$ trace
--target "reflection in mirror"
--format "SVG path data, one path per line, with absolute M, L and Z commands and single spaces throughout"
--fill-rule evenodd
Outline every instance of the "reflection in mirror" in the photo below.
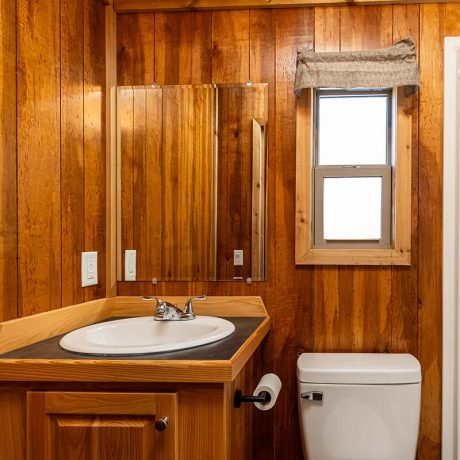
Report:
M 265 279 L 266 187 L 266 140 L 268 108 L 268 84 L 237 85 L 198 85 L 139 87 L 119 87 L 117 100 L 118 154 L 118 280 L 125 280 L 225 280 L 247 279 L 261 280 Z M 125 250 L 136 250 L 136 260 L 125 260 Z

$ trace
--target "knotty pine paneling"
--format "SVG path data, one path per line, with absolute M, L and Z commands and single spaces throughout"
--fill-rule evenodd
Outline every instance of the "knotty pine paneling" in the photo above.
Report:
M 99 0 L 21 0 L 14 2 L 0 1 L 0 49 L 2 57 L 0 72 L 0 89 L 2 125 L 0 132 L 0 211 L 2 216 L 0 238 L 0 296 L 2 303 L 0 318 L 4 320 L 49 310 L 91 299 L 105 296 L 105 218 L 106 210 L 105 175 L 105 60 L 104 7 Z M 97 250 L 99 255 L 99 287 L 81 289 L 80 253 L 86 250 Z
M 181 292 L 186 294 L 200 292 L 238 295 L 262 295 L 272 319 L 272 331 L 264 349 L 265 370 L 277 372 L 283 381 L 283 389 L 273 415 L 257 414 L 256 419 L 263 436 L 259 451 L 262 459 L 301 459 L 301 453 L 297 419 L 295 362 L 299 351 L 326 351 L 411 352 L 421 361 L 423 372 L 422 415 L 418 456 L 420 460 L 440 460 L 441 410 L 441 318 L 442 88 L 442 41 L 444 36 L 459 34 L 460 5 L 406 5 L 321 7 L 308 9 L 270 10 L 243 10 L 228 12 L 149 13 L 119 16 L 119 50 L 124 48 L 117 75 L 130 75 L 129 84 L 144 84 L 147 75 L 132 70 L 131 55 L 150 57 L 154 53 L 154 72 L 160 82 L 177 83 L 244 82 L 250 77 L 253 82 L 269 82 L 269 166 L 268 281 L 248 286 L 244 283 L 161 283 L 153 289 L 146 283 L 119 283 L 119 290 L 142 295 L 148 289 L 158 294 Z M 295 98 L 292 93 L 295 68 L 295 47 L 299 42 L 307 43 L 319 50 L 347 50 L 385 46 L 410 34 L 417 44 L 422 86 L 414 101 L 412 153 L 412 263 L 410 267 L 295 267 L 294 262 Z M 192 15 L 199 15 L 201 27 L 185 27 L 179 35 L 173 33 L 177 24 L 190 24 Z M 199 63 L 195 71 L 179 57 L 193 52 Z M 132 23 L 156 24 L 155 30 L 150 26 L 149 40 L 141 40 L 146 28 L 136 30 Z M 151 62 L 137 62 L 136 68 L 152 66 Z M 153 40 L 153 49 L 146 44 Z

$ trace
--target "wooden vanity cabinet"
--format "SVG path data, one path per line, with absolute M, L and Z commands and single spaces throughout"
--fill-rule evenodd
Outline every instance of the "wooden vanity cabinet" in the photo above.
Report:
M 172 460 L 176 458 L 177 393 L 130 393 L 51 391 L 29 391 L 27 395 L 27 460 L 62 460 L 66 459 L 93 460 Z
M 234 393 L 238 388 L 245 394 L 250 394 L 261 375 L 259 349 L 231 383 L 154 383 L 60 382 L 0 383 L 0 418 L 2 425 L 0 432 L 0 460 L 206 460 L 254 460 L 255 435 L 260 429 L 260 417 L 271 418 L 272 414 L 255 410 L 253 404 L 244 404 L 239 408 L 233 408 Z M 164 417 L 168 417 L 168 427 L 163 431 L 155 430 L 155 423 Z
M 152 308 L 140 298 L 118 297 L 64 308 L 42 314 L 39 318 L 27 317 L 0 324 L 0 460 L 250 460 L 272 455 L 261 452 L 268 446 L 263 440 L 273 435 L 273 412 L 256 411 L 253 404 L 243 404 L 238 408 L 234 408 L 234 396 L 237 389 L 250 396 L 264 372 L 269 372 L 264 361 L 262 342 L 269 330 L 269 318 L 260 297 L 209 297 L 207 305 L 197 305 L 197 313 L 202 315 L 233 316 L 240 329 L 236 342 L 223 343 L 226 349 L 207 349 L 204 356 L 198 357 L 191 351 L 184 357 L 173 359 L 121 359 L 91 358 L 63 355 L 58 346 L 58 334 L 112 317 L 145 316 Z M 167 297 L 168 302 L 183 304 L 183 297 Z M 167 428 L 162 430 L 161 422 L 167 416 Z M 247 322 L 236 320 L 247 317 Z

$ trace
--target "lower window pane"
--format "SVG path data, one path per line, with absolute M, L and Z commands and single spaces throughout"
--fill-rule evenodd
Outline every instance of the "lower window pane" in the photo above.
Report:
M 380 240 L 382 236 L 382 225 L 381 221 L 382 209 L 382 177 L 325 177 L 323 187 L 323 231 L 325 240 Z

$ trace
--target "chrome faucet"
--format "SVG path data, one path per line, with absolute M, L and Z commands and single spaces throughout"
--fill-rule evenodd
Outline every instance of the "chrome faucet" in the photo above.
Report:
M 179 321 L 192 320 L 196 318 L 193 308 L 193 300 L 205 300 L 208 298 L 204 295 L 201 296 L 193 297 L 188 300 L 185 304 L 184 310 L 180 309 L 177 304 L 173 304 L 156 297 L 152 297 L 148 296 L 143 297 L 144 300 L 149 301 L 156 300 L 156 307 L 155 312 L 153 316 L 154 320 L 161 321 Z

